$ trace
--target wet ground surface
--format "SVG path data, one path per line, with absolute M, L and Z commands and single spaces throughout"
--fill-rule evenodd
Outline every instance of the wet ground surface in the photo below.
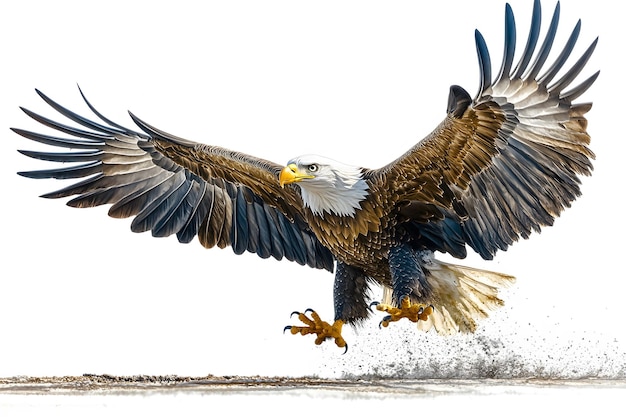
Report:
M 291 390 L 313 392 L 344 392 L 349 393 L 405 395 L 410 396 L 448 394 L 492 394 L 500 392 L 517 392 L 522 394 L 536 390 L 563 389 L 577 390 L 600 389 L 617 390 L 626 392 L 626 380 L 598 379 L 564 380 L 538 379 L 509 379 L 503 380 L 481 379 L 432 379 L 422 380 L 400 379 L 327 379 L 311 377 L 289 378 L 290 377 L 242 376 L 220 376 L 190 377 L 170 375 L 160 376 L 139 375 L 133 376 L 122 376 L 85 374 L 81 376 L 43 377 L 20 377 L 0 378 L 0 394 L 48 394 L 71 395 L 177 393 L 260 393 L 283 392 Z
M 592 415 L 615 415 L 615 404 L 621 403 L 626 393 L 626 380 L 596 379 L 564 380 L 540 379 L 411 379 L 365 378 L 336 379 L 247 376 L 208 376 L 204 377 L 83 375 L 63 377 L 22 377 L 0 378 L 0 415 L 4 417 L 60 416 L 64 417 L 144 415 L 153 416 L 212 416 L 218 410 L 228 410 L 229 415 L 257 415 L 260 410 L 271 411 L 273 415 L 319 416 L 331 412 L 335 415 L 358 415 L 387 414 L 391 410 L 415 410 L 418 414 L 480 416 L 487 414 L 511 414 L 587 416 Z

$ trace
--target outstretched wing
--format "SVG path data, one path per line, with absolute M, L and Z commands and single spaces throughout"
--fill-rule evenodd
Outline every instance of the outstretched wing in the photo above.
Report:
M 23 137 L 52 146 L 70 148 L 78 151 L 60 153 L 19 151 L 30 157 L 43 160 L 78 164 L 54 169 L 18 173 L 29 178 L 86 179 L 60 190 L 41 196 L 48 198 L 76 197 L 67 203 L 74 207 L 92 207 L 104 204 L 112 204 L 108 215 L 118 218 L 134 217 L 130 228 L 135 232 L 151 231 L 154 237 L 162 237 L 175 234 L 180 242 L 188 243 L 197 235 L 201 244 L 207 248 L 231 246 L 235 253 L 252 252 L 264 258 L 286 259 L 316 268 L 333 269 L 333 257 L 309 229 L 302 214 L 300 196 L 294 187 L 280 188 L 277 178 L 282 166 L 223 148 L 196 143 L 167 134 L 130 115 L 145 134 L 128 129 L 105 118 L 83 97 L 88 106 L 104 124 L 92 121 L 61 106 L 42 93 L 36 91 L 48 104 L 65 117 L 87 129 L 61 124 L 25 109 L 25 113 L 42 124 L 73 137 L 58 137 L 17 129 L 12 129 Z
M 597 38 L 573 66 L 554 82 L 555 77 L 562 68 L 575 45 L 580 29 L 579 21 L 564 48 L 551 67 L 540 75 L 555 38 L 560 10 L 557 5 L 545 39 L 532 64 L 531 60 L 537 45 L 541 23 L 540 2 L 536 0 L 527 45 L 514 69 L 513 64 L 516 41 L 515 21 L 510 5 L 506 5 L 504 58 L 499 72 L 493 81 L 489 54 L 483 36 L 476 30 L 476 42 L 481 74 L 480 90 L 474 100 L 459 86 L 451 86 L 447 118 L 430 135 L 388 166 L 371 173 L 372 178 L 395 190 L 396 204 L 407 219 L 424 223 L 424 235 L 431 227 L 449 234 L 441 237 L 440 247 L 467 243 L 483 257 L 490 260 L 498 249 L 504 250 L 521 236 L 525 238 L 545 225 L 551 225 L 555 219 L 580 193 L 578 175 L 590 175 L 594 154 L 588 149 L 590 138 L 586 130 L 587 122 L 584 116 L 592 104 L 572 104 L 596 80 L 598 72 L 571 89 L 564 92 L 584 67 L 596 46 Z M 462 255 L 465 249 L 457 247 L 456 253 Z

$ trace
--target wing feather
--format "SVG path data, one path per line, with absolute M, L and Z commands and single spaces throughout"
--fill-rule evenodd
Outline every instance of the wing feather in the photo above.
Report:
M 475 36 L 480 74 L 478 95 L 472 100 L 467 100 L 468 94 L 458 86 L 451 86 L 447 117 L 433 133 L 389 165 L 371 172 L 372 183 L 395 191 L 395 207 L 422 206 L 434 205 L 442 212 L 442 216 L 408 216 L 405 220 L 424 224 L 415 230 L 427 231 L 431 245 L 435 228 L 425 225 L 429 222 L 458 223 L 464 241 L 486 259 L 490 259 L 499 250 L 505 250 L 520 237 L 526 238 L 533 232 L 553 223 L 554 219 L 580 195 L 580 176 L 591 174 L 594 154 L 588 147 L 590 138 L 586 130 L 587 122 L 584 116 L 592 105 L 571 103 L 590 87 L 598 76 L 597 72 L 567 92 L 562 91 L 571 85 L 584 68 L 596 48 L 596 38 L 576 62 L 558 79 L 574 49 L 580 34 L 581 25 L 579 20 L 558 56 L 546 71 L 543 67 L 554 45 L 561 7 L 557 4 L 546 35 L 534 61 L 530 64 L 538 42 L 541 17 L 540 3 L 536 0 L 526 46 L 517 64 L 513 63 L 516 35 L 515 21 L 511 8 L 507 5 L 505 11 L 505 41 L 503 62 L 493 82 L 488 48 L 482 35 L 477 31 Z M 463 255 L 463 249 L 449 246 L 456 240 L 440 237 L 440 249 Z
M 119 218 L 134 217 L 130 229 L 135 232 L 151 231 L 156 238 L 175 234 L 180 242 L 188 243 L 196 236 L 206 248 L 231 246 L 235 253 L 252 252 L 263 258 L 286 259 L 316 268 L 333 270 L 333 256 L 315 237 L 304 220 L 300 196 L 296 187 L 280 187 L 276 177 L 282 166 L 261 159 L 215 146 L 201 144 L 170 135 L 147 124 L 132 114 L 130 115 L 142 132 L 135 131 L 113 122 L 99 113 L 80 91 L 88 107 L 101 122 L 97 122 L 73 112 L 36 90 L 38 95 L 51 107 L 78 127 L 56 121 L 23 108 L 26 114 L 43 125 L 71 137 L 55 136 L 18 129 L 12 130 L 23 137 L 46 145 L 77 150 L 68 152 L 19 151 L 34 159 L 72 164 L 58 168 L 18 173 L 24 177 L 35 178 L 83 179 L 74 184 L 42 196 L 48 198 L 74 197 L 67 204 L 76 207 L 91 207 L 110 203 L 109 216 Z
M 236 208 L 237 214 L 235 217 L 235 223 L 233 228 L 235 235 L 233 238 L 233 249 L 236 254 L 243 254 L 247 249 L 247 243 L 249 239 L 248 226 L 248 202 L 250 198 L 248 189 L 243 188 L 238 189 L 238 197 L 236 201 Z
M 189 216 L 187 218 L 185 225 L 176 233 L 178 240 L 182 243 L 189 243 L 196 235 L 201 225 L 202 220 L 208 212 L 207 182 L 203 181 L 195 181 L 193 186 L 196 191 L 197 197 L 196 201 L 192 205 Z
M 262 205 L 264 212 L 267 219 L 267 224 L 271 241 L 271 255 L 275 258 L 280 260 L 285 256 L 285 252 L 280 234 L 278 230 L 278 223 L 277 219 L 275 215 L 275 211 L 271 210 L 268 205 Z

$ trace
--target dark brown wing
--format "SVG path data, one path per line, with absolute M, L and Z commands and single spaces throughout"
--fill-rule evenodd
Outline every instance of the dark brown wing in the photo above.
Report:
M 58 137 L 17 129 L 12 130 L 24 137 L 49 145 L 81 151 L 59 153 L 19 151 L 30 157 L 43 160 L 79 164 L 55 169 L 18 173 L 29 178 L 86 179 L 42 197 L 59 198 L 77 195 L 67 204 L 74 207 L 92 207 L 104 204 L 112 204 L 108 215 L 118 218 L 134 217 L 130 228 L 135 232 L 151 231 L 156 238 L 176 234 L 179 242 L 188 243 L 197 235 L 201 244 L 207 248 L 231 246 L 236 253 L 253 252 L 264 258 L 286 259 L 316 268 L 333 269 L 333 258 L 312 233 L 304 220 L 299 192 L 293 187 L 280 188 L 277 178 L 282 166 L 244 154 L 175 137 L 150 126 L 131 114 L 132 118 L 145 133 L 139 133 L 123 127 L 105 118 L 85 99 L 88 106 L 105 124 L 97 123 L 66 109 L 38 91 L 39 95 L 52 107 L 67 118 L 87 128 L 87 130 L 58 123 L 25 109 L 26 114 L 46 126 L 74 137 Z
M 586 130 L 587 120 L 583 117 L 592 105 L 571 103 L 591 86 L 598 73 L 567 92 L 562 92 L 581 71 L 595 48 L 597 38 L 577 62 L 559 79 L 553 82 L 575 45 L 580 29 L 579 21 L 563 50 L 552 66 L 539 76 L 555 37 L 559 14 L 558 4 L 543 44 L 533 64 L 529 66 L 539 35 L 541 15 L 539 1 L 536 1 L 528 42 L 517 66 L 512 70 L 516 34 L 514 17 L 510 7 L 506 7 L 505 49 L 502 67 L 492 83 L 490 56 L 482 36 L 476 31 L 476 41 L 481 73 L 481 84 L 479 92 L 474 100 L 460 87 L 451 87 L 447 117 L 435 131 L 397 160 L 371 174 L 372 179 L 395 191 L 397 207 L 401 207 L 406 216 L 419 219 L 420 211 L 437 209 L 440 215 L 437 221 L 444 222 L 455 238 L 441 237 L 446 245 L 458 237 L 486 258 L 491 258 L 498 249 L 505 249 L 521 236 L 526 238 L 532 231 L 549 224 L 580 194 L 578 175 L 590 175 L 594 154 L 587 148 L 590 138 Z M 422 218 L 434 217 L 421 213 Z

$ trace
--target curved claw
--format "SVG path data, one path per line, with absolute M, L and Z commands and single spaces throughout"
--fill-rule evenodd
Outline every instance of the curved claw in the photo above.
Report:
M 311 308 L 307 308 L 304 313 L 306 314 L 307 313 L 314 313 L 315 311 Z
M 346 344 L 345 347 L 345 349 L 343 353 L 341 354 L 344 355 L 347 353 L 348 349 L 348 344 Z
M 387 327 L 392 318 L 391 315 L 388 315 L 384 317 L 383 318 L 379 323 L 379 329 L 382 329 L 382 327 Z M 386 324 L 383 324 L 384 323 Z
M 369 304 L 368 308 L 370 311 L 371 312 L 375 312 L 372 309 L 372 307 L 376 306 L 380 304 L 380 302 L 376 301 L 374 301 Z
M 285 326 L 283 330 L 283 335 L 287 330 L 291 330 L 292 326 L 290 325 L 286 326 Z
M 296 316 L 300 314 L 301 313 L 297 311 L 293 311 L 290 315 L 290 318 L 292 318 L 295 314 Z

